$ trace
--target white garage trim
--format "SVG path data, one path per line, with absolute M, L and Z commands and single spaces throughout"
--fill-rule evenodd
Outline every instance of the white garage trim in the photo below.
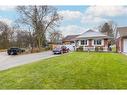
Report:
M 127 53 L 127 39 L 123 39 L 123 52 Z

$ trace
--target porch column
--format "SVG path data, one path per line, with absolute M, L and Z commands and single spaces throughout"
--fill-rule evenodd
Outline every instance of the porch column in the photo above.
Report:
M 81 45 L 81 41 L 79 39 L 78 43 L 79 47 Z
M 108 51 L 108 39 L 104 39 L 104 45 L 105 51 Z

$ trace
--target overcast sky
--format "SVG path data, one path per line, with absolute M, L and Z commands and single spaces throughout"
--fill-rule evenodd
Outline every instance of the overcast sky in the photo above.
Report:
M 58 13 L 63 16 L 63 21 L 61 23 L 59 28 L 62 32 L 64 36 L 68 35 L 79 34 L 84 32 L 89 29 L 97 29 L 97 28 L 100 24 L 105 22 L 107 21 L 111 21 L 115 22 L 118 26 L 127 26 L 127 6 L 54 6 L 58 8 Z M 13 6 L 1 6 L 0 9 L 0 20 L 7 22 L 10 25 L 14 22 L 17 17 L 18 19 L 18 16 L 15 10 L 15 7 Z

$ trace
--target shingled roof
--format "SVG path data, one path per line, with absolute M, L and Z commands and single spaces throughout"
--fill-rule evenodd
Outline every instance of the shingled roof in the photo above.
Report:
M 118 27 L 117 30 L 119 33 L 119 35 L 120 37 L 127 36 L 127 27 Z
M 80 35 L 69 35 L 67 36 L 64 38 L 63 37 L 63 41 L 72 41 L 78 36 Z
M 110 37 L 98 31 L 95 31 L 90 29 L 90 30 L 87 31 L 80 35 L 76 37 L 77 39 L 84 38 L 110 38 Z

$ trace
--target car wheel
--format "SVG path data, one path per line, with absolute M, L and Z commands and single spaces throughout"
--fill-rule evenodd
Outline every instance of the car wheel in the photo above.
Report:
M 8 55 L 11 55 L 9 52 Z
M 10 52 L 10 55 L 13 55 L 14 53 L 15 52 Z

